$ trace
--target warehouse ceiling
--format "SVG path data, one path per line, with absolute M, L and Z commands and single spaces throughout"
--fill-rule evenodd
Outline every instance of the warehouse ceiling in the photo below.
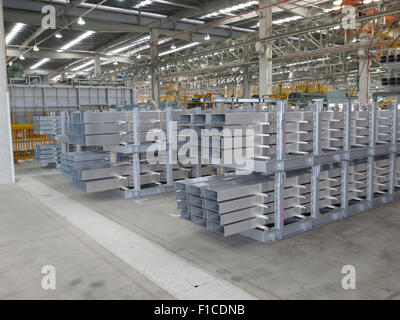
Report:
M 27 72 L 49 72 L 53 77 L 62 74 L 93 73 L 95 56 L 100 56 L 103 74 L 119 72 L 131 73 L 143 80 L 148 78 L 147 68 L 150 64 L 150 44 L 157 44 L 160 66 L 167 73 L 173 63 L 176 68 L 169 73 L 178 75 L 185 71 L 191 72 L 190 66 L 185 66 L 178 70 L 176 61 L 180 61 L 182 57 L 204 51 L 224 59 L 217 63 L 223 67 L 230 53 L 221 53 L 221 48 L 248 42 L 254 44 L 258 36 L 259 1 L 205 0 L 140 0 L 3 0 L 5 23 L 5 31 L 8 38 L 7 45 L 8 63 L 18 62 L 22 64 Z M 280 69 L 288 64 L 284 57 L 296 52 L 296 42 L 306 41 L 308 45 L 303 45 L 305 51 L 318 50 L 323 44 L 323 40 L 329 38 L 333 45 L 343 46 L 345 37 L 336 27 L 331 35 L 309 33 L 302 38 L 295 35 L 288 38 L 290 32 L 312 27 L 316 28 L 340 21 L 340 8 L 337 1 L 313 0 L 272 0 L 274 40 L 273 45 L 273 57 L 280 60 L 276 62 L 275 74 L 284 74 Z M 45 30 L 41 29 L 42 7 L 50 3 L 57 8 L 57 30 Z M 318 60 L 324 64 L 345 65 L 343 70 L 354 69 L 352 53 L 328 53 L 325 57 L 332 55 L 332 59 Z M 366 0 L 364 6 L 379 6 L 387 3 L 393 11 L 400 6 L 399 1 L 378 1 Z M 149 34 L 151 29 L 159 31 L 159 40 L 155 43 L 151 43 Z M 250 55 L 257 55 L 255 45 L 248 47 Z M 299 63 L 310 61 L 314 57 L 304 57 Z M 257 63 L 256 56 L 252 63 Z M 355 37 L 353 43 L 358 41 Z

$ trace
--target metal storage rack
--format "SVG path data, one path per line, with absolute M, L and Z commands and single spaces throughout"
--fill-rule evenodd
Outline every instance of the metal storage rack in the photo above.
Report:
M 305 111 L 302 117 L 292 117 L 293 113 L 289 112 L 286 101 L 278 101 L 274 112 L 276 119 L 275 155 L 268 158 L 254 158 L 254 171 L 269 183 L 273 182 L 273 188 L 266 190 L 260 188 L 250 196 L 258 196 L 258 206 L 265 206 L 264 197 L 266 193 L 273 194 L 273 219 L 266 223 L 265 211 L 254 213 L 251 219 L 242 219 L 239 225 L 218 225 L 218 209 L 210 210 L 210 187 L 208 180 L 215 184 L 215 193 L 223 189 L 222 177 L 193 181 L 200 184 L 197 198 L 193 193 L 195 189 L 190 187 L 190 180 L 177 184 L 178 207 L 182 213 L 182 218 L 186 218 L 213 231 L 221 232 L 227 235 L 238 233 L 261 242 L 272 242 L 311 229 L 317 226 L 359 213 L 400 198 L 399 171 L 400 147 L 398 133 L 398 100 L 389 110 L 377 110 L 377 105 L 357 107 L 354 103 L 344 102 L 343 111 L 323 111 L 323 102 L 319 101 L 313 107 L 313 111 Z M 295 215 L 291 214 L 288 206 L 291 196 L 305 201 L 295 203 Z M 293 141 L 290 135 L 297 133 L 298 143 L 303 148 L 293 147 Z M 292 179 L 293 175 L 302 179 L 293 186 L 288 185 L 288 179 Z M 235 164 L 223 163 L 223 167 L 244 168 Z M 214 119 L 225 117 L 213 114 Z M 248 188 L 245 182 L 241 192 Z M 236 199 L 239 204 L 243 199 Z
M 70 115 L 68 135 L 69 141 L 85 146 L 94 146 L 109 153 L 107 164 L 99 168 L 84 168 L 71 171 L 74 186 L 83 191 L 90 192 L 112 190 L 125 198 L 130 198 L 161 193 L 174 190 L 173 181 L 192 177 L 191 171 L 176 164 L 172 164 L 168 159 L 178 151 L 173 148 L 172 119 L 176 120 L 182 112 L 169 109 L 165 111 L 141 111 L 137 107 L 131 111 L 123 112 L 95 112 L 75 113 Z M 163 159 L 162 163 L 152 164 L 148 162 L 146 156 L 149 146 L 156 147 L 159 154 Z M 147 141 L 146 135 L 150 129 L 154 129 L 161 134 L 152 141 Z M 166 132 L 167 137 L 161 137 Z
M 52 113 L 48 116 L 36 116 L 32 118 L 34 126 L 34 133 L 46 135 L 48 139 L 53 141 L 53 145 L 37 145 L 35 149 L 35 161 L 42 163 L 55 163 L 57 167 L 60 167 L 63 157 L 63 155 L 66 151 L 66 145 L 65 128 L 66 114 L 67 113 L 63 112 L 59 114 Z

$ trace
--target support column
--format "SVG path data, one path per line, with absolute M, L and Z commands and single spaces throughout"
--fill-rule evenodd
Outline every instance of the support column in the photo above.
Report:
M 156 107 L 158 110 L 160 107 L 160 79 L 156 66 L 153 64 L 157 61 L 155 61 L 158 56 L 158 47 L 157 42 L 159 35 L 159 34 L 158 30 L 152 29 L 150 33 L 150 38 L 151 46 L 150 50 L 151 56 L 151 96 L 152 102 Z
M 250 98 L 251 94 L 250 86 L 249 69 L 247 66 L 245 68 L 244 66 L 242 70 L 243 72 L 243 79 L 242 86 L 243 94 L 243 98 Z
M 259 94 L 261 98 L 264 95 L 272 95 L 272 45 L 269 43 L 262 43 L 260 42 L 258 46 L 259 56 Z M 260 11 L 259 28 L 259 35 L 260 39 L 267 37 L 272 35 L 272 11 L 271 0 L 260 0 L 259 5 L 260 9 L 266 7 L 266 8 Z
M 95 76 L 96 79 L 99 79 L 101 75 L 101 66 L 100 57 L 101 56 L 97 55 L 95 57 L 95 62 L 94 66 Z
M 11 130 L 10 109 L 7 81 L 7 69 L 5 47 L 4 21 L 3 10 L 3 0 L 0 0 L 0 77 L 0 184 L 10 184 L 15 182 L 13 155 Z
M 360 49 L 358 53 L 359 53 L 359 86 L 358 99 L 361 104 L 369 103 L 368 102 L 369 98 L 370 76 L 370 64 L 371 62 L 369 56 L 368 50 Z

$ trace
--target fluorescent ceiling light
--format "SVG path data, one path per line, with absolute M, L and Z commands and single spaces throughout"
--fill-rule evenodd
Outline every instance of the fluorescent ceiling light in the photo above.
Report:
M 150 46 L 149 44 L 145 44 L 145 45 L 139 47 L 135 49 L 128 52 L 127 55 L 131 56 L 142 51 L 146 50 L 150 48 Z M 158 45 L 160 45 L 168 42 L 173 40 L 173 39 L 169 37 L 165 37 L 158 41 Z
M 25 24 L 21 23 L 17 23 L 7 35 L 6 38 L 6 45 L 8 45 L 16 36 L 25 26 Z
M 206 22 L 198 20 L 194 19 L 193 19 L 184 18 L 180 20 L 183 22 L 185 22 L 195 24 L 203 24 Z
M 51 60 L 49 58 L 45 58 L 39 61 L 39 62 L 29 68 L 31 69 L 34 70 L 32 69 L 36 69 L 38 68 L 49 61 Z
M 56 80 L 61 79 L 61 75 L 60 74 L 56 76 L 51 79 L 53 81 L 58 81 Z
M 135 8 L 139 9 L 140 8 L 151 4 L 152 2 L 152 0 L 145 0 L 143 1 L 142 1 L 135 6 Z
M 297 20 L 302 19 L 302 17 L 300 16 L 292 16 L 290 17 L 289 17 L 272 21 L 272 24 L 281 24 Z M 251 28 L 256 29 L 254 28 L 259 28 L 259 21 L 258 23 L 250 27 Z
M 70 70 L 73 71 L 78 71 L 87 67 L 90 66 L 90 65 L 95 63 L 95 60 L 93 59 L 89 61 L 72 69 Z
M 218 16 L 222 14 L 227 15 L 232 15 L 231 12 L 242 10 L 246 8 L 251 6 L 258 5 L 259 3 L 259 1 L 248 1 L 248 2 L 228 7 L 211 13 L 201 16 L 200 19 L 205 19 L 214 17 Z
M 75 39 L 69 42 L 59 49 L 62 50 L 66 50 L 74 46 L 85 39 L 94 34 L 96 32 L 90 31 L 88 31 L 86 32 Z
M 137 40 L 126 46 L 119 48 L 113 50 L 107 53 L 107 55 L 112 55 L 120 53 L 129 49 L 140 45 L 150 40 L 150 36 L 146 36 Z
M 189 48 L 202 44 L 199 42 L 193 42 L 178 48 L 165 51 L 159 54 L 159 56 L 163 56 L 166 55 L 183 50 Z
M 87 61 L 87 62 L 80 65 L 70 70 L 73 71 L 78 71 L 84 69 L 83 71 L 89 71 L 94 68 L 93 67 L 87 68 L 88 67 L 95 64 L 95 60 L 94 59 Z M 113 60 L 109 60 L 105 58 L 100 58 L 101 61 L 104 61 L 100 64 L 102 65 L 106 65 L 114 62 Z M 87 69 L 85 69 L 86 67 Z
M 300 16 L 293 16 L 289 17 L 273 21 L 271 22 L 274 24 L 282 24 L 288 22 L 289 22 L 293 21 L 298 20 L 303 18 Z

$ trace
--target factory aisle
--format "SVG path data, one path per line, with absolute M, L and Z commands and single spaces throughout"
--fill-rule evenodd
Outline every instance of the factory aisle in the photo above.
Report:
M 71 181 L 56 170 L 25 163 L 17 167 L 17 185 L 0 187 L 0 299 L 39 298 L 96 299 L 137 299 L 210 298 L 210 292 L 228 297 L 272 299 L 400 299 L 400 281 L 398 277 L 400 262 L 400 216 L 399 201 L 369 212 L 272 244 L 263 244 L 238 236 L 224 238 L 178 218 L 174 194 L 130 200 L 124 200 L 106 193 L 86 194 L 72 188 Z M 163 278 L 154 278 L 151 268 L 141 269 L 141 263 L 160 258 L 168 260 L 168 264 L 179 268 L 188 261 L 188 268 L 179 269 L 170 277 L 176 279 L 176 274 L 185 275 L 187 281 L 193 275 L 193 284 L 200 283 L 199 289 L 190 290 L 180 287 L 179 280 L 172 284 L 166 272 Z M 90 215 L 96 218 L 92 221 L 108 221 L 112 227 L 100 230 L 98 224 L 77 227 L 79 213 L 74 211 L 68 214 L 59 199 L 68 200 L 67 205 L 83 211 L 82 221 Z M 351 264 L 357 269 L 357 290 L 342 290 L 342 266 Z M 41 268 L 45 265 L 55 265 L 57 272 L 57 290 L 43 290 Z M 99 235 L 118 232 L 117 241 L 133 241 L 134 248 L 125 247 L 118 251 L 115 243 L 105 242 L 99 245 Z M 216 287 L 223 289 L 218 292 L 214 292 Z
M 72 225 L 22 189 L 20 183 L 21 175 L 18 175 L 16 185 L 0 185 L 0 299 L 157 299 L 161 298 L 172 299 L 173 297 L 133 270 Z M 45 275 L 41 273 L 45 265 L 53 265 L 56 269 L 56 290 L 43 290 L 42 285 L 42 280 Z

